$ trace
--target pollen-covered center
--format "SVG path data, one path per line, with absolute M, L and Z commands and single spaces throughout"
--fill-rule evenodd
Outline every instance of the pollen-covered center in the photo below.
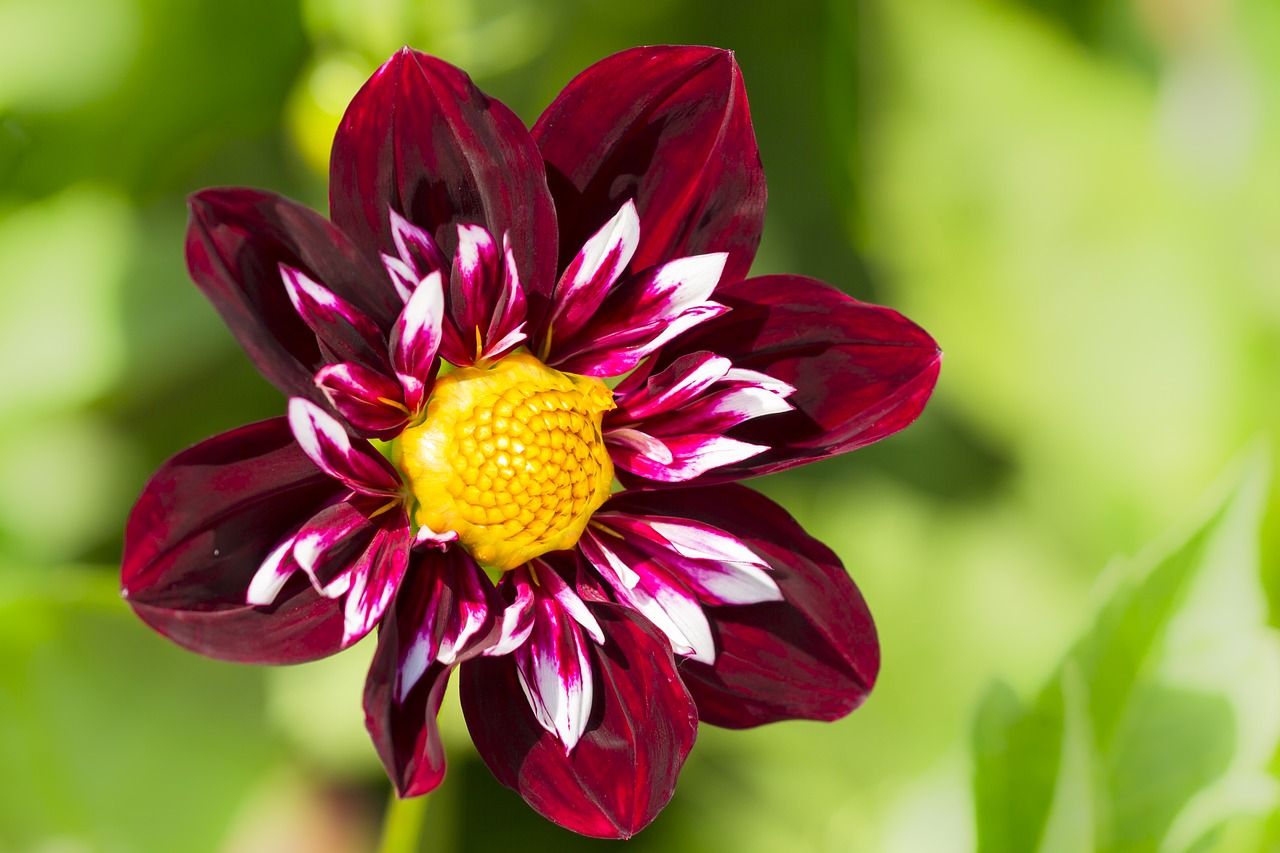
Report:
M 405 430 L 395 444 L 394 461 L 405 474 L 418 503 L 417 522 L 439 534 L 453 530 L 480 565 L 507 571 L 543 553 L 570 548 L 577 542 L 593 512 L 600 507 L 609 495 L 614 470 L 601 435 L 601 414 L 614 407 L 611 392 L 600 380 L 554 371 L 530 355 L 517 352 L 490 366 L 460 368 L 436 380 L 423 424 Z

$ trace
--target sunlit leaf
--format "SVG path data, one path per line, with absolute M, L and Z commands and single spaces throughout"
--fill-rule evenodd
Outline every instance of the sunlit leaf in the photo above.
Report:
M 1114 585 L 1097 618 L 1032 705 L 1023 708 L 1009 688 L 997 684 L 982 704 L 975 732 L 975 799 L 981 852 L 1160 851 L 1248 849 L 1222 845 L 1223 830 L 1235 822 L 1255 820 L 1276 804 L 1276 785 L 1264 772 L 1280 736 L 1280 641 L 1266 625 L 1265 601 L 1258 574 L 1257 541 L 1265 494 L 1264 465 L 1255 459 L 1230 495 L 1179 544 L 1115 566 Z

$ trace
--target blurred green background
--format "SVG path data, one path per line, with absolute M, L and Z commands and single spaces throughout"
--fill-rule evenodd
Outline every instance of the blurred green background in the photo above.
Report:
M 278 670 L 218 664 L 184 652 L 149 632 L 117 596 L 122 523 L 151 469 L 180 448 L 242 423 L 283 413 L 283 399 L 256 374 L 183 270 L 184 195 L 207 185 L 260 185 L 324 208 L 328 142 L 348 98 L 391 51 L 406 43 L 456 63 L 530 123 L 571 76 L 602 56 L 639 43 L 706 43 L 734 49 L 743 70 L 770 189 L 766 234 L 754 271 L 807 273 L 903 311 L 933 333 L 947 352 L 940 387 L 920 422 L 879 446 L 757 483 L 842 556 L 876 613 L 885 658 L 881 680 L 867 706 L 839 724 L 789 723 L 743 733 L 704 729 L 669 808 L 629 846 L 632 851 L 885 851 L 889 853 L 1279 850 L 1280 645 L 1274 630 L 1279 528 L 1270 468 L 1280 422 L 1280 5 L 1273 0 L 654 0 L 639 4 L 573 0 L 0 0 L 0 850 L 39 853 L 353 853 L 374 848 L 388 786 L 361 725 L 360 690 L 372 643 L 320 664 Z M 604 846 L 558 830 L 489 778 L 452 703 L 444 711 L 451 775 L 430 803 L 423 851 L 582 850 Z

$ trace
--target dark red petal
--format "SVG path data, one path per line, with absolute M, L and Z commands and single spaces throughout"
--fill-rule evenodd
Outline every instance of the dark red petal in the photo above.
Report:
M 548 180 L 560 219 L 560 269 L 565 268 L 588 239 L 629 200 L 635 199 L 641 222 L 639 246 L 630 268 L 639 270 L 684 256 L 723 251 L 730 253 L 723 280 L 734 281 L 747 275 L 761 234 L 765 204 L 765 182 L 739 67 L 731 52 L 709 47 L 639 47 L 619 53 L 592 65 L 573 80 L 540 117 L 532 130 L 546 162 Z
M 482 626 L 468 637 L 453 663 L 447 666 L 434 659 L 440 642 L 451 627 L 459 607 L 475 604 L 462 587 L 462 573 L 477 571 L 459 547 L 447 553 L 415 552 L 393 606 L 389 609 L 379 629 L 378 646 L 365 684 L 364 703 L 367 727 L 383 763 L 401 797 L 418 796 L 430 792 L 442 781 L 445 771 L 445 757 L 436 720 L 448 678 L 457 661 L 476 655 L 493 640 L 498 610 L 496 596 Z M 424 629 L 432 631 L 431 660 L 407 691 L 400 681 L 405 659 Z
M 731 307 L 729 312 L 699 326 L 663 348 L 656 368 L 703 349 L 729 358 L 736 367 L 761 371 L 798 389 L 785 399 L 795 410 L 749 421 L 729 431 L 732 438 L 771 448 L 751 458 L 707 472 L 690 483 L 713 484 L 783 470 L 870 444 L 905 428 L 920 414 L 936 383 L 942 356 L 937 344 L 924 330 L 891 309 L 856 301 L 828 284 L 807 277 L 780 275 L 755 278 L 717 288 L 713 298 Z
M 834 553 L 809 535 L 777 504 L 742 486 L 728 485 L 718 487 L 618 494 L 608 507 L 636 515 L 678 516 L 709 524 L 738 538 L 768 562 L 785 601 L 747 605 L 705 608 L 717 640 L 718 654 L 713 666 L 686 659 L 679 672 L 695 699 L 702 721 L 735 729 L 788 719 L 834 720 L 848 714 L 862 703 L 875 681 L 879 666 L 879 649 L 874 625 L 866 603 Z
M 518 792 L 538 813 L 575 832 L 602 838 L 628 838 L 650 823 L 670 799 L 680 769 L 695 739 L 697 724 L 695 708 L 677 673 L 666 639 L 628 610 L 610 605 L 591 605 L 609 641 L 602 648 L 589 641 L 596 703 L 586 732 L 567 757 L 560 741 L 539 725 L 519 684 L 514 657 L 477 658 L 462 666 L 461 701 L 474 743 L 497 780 Z
M 556 250 L 556 216 L 547 187 L 540 155 L 523 123 L 504 105 L 481 92 L 464 72 L 436 58 L 404 48 L 387 61 L 360 90 L 350 104 L 335 137 L 331 160 L 330 204 L 332 218 L 368 250 L 395 254 L 389 210 L 393 209 L 429 232 L 450 258 L 458 244 L 457 224 L 479 223 L 496 236 L 509 233 L 522 280 L 548 291 L 554 283 Z
M 252 189 L 223 188 L 200 191 L 189 198 L 190 220 L 186 242 L 186 261 L 193 280 L 213 304 L 261 373 L 285 394 L 305 396 L 325 405 L 324 397 L 312 382 L 312 376 L 325 360 L 314 335 L 291 304 L 281 277 L 280 264 L 299 270 L 372 318 L 385 333 L 399 314 L 401 303 L 384 269 L 363 255 L 344 234 L 313 210 L 274 194 Z
M 174 456 L 153 475 L 127 521 L 121 587 L 132 608 L 153 628 L 186 648 L 220 659 L 273 664 L 294 663 L 327 656 L 340 648 L 343 620 L 341 602 L 320 597 L 300 572 L 286 585 L 271 606 L 257 607 L 245 604 L 247 590 L 256 570 L 278 541 L 346 489 L 323 473 L 297 448 L 285 418 L 276 418 L 216 436 Z

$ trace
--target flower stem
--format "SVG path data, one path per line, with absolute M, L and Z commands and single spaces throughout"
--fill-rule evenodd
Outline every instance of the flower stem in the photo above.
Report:
M 378 853 L 418 853 L 428 804 L 428 796 L 421 796 L 409 799 L 399 799 L 393 787 L 384 818 L 381 842 L 378 848 Z

